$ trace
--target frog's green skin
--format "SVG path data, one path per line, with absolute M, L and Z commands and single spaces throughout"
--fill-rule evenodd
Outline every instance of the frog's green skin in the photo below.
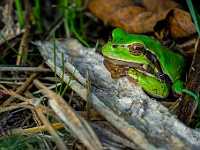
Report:
M 123 64 L 121 65 L 130 69 L 126 72 L 130 77 L 135 79 L 148 94 L 154 97 L 161 98 L 166 98 L 170 93 L 171 90 L 175 93 L 180 94 L 183 87 L 183 83 L 180 79 L 184 71 L 185 63 L 185 59 L 180 55 L 175 53 L 169 49 L 162 46 L 159 42 L 155 41 L 149 37 L 144 35 L 140 35 L 128 34 L 123 30 L 119 28 L 113 30 L 112 34 L 112 38 L 102 49 L 102 53 L 107 61 L 114 62 L 118 65 Z M 163 75 L 166 78 L 162 78 Z

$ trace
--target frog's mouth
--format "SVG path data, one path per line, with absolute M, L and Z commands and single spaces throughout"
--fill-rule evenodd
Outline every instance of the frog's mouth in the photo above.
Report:
M 128 75 L 128 71 L 132 68 L 136 68 L 142 72 L 152 72 L 148 70 L 150 69 L 146 69 L 142 66 L 145 66 L 142 64 L 130 62 L 128 62 L 120 60 L 113 59 L 106 56 L 104 56 L 104 65 L 109 72 L 111 73 L 111 77 L 115 79 L 117 79 L 123 76 L 127 76 Z

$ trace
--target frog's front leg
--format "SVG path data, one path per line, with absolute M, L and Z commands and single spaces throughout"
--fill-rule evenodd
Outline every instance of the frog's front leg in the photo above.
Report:
M 143 89 L 148 94 L 154 97 L 159 98 L 166 98 L 169 94 L 169 88 L 166 83 L 163 82 L 154 76 L 150 74 L 145 74 L 132 68 L 132 69 L 129 70 L 128 75 L 132 78 L 136 80 L 137 80 L 137 81 Z
M 185 84 L 180 80 L 176 80 L 173 85 L 172 88 L 174 98 L 175 97 L 179 97 L 182 93 L 182 89 L 185 87 L 183 85 Z

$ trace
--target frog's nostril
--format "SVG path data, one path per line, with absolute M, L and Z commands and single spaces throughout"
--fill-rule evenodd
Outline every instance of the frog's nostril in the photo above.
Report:
M 117 44 L 113 44 L 112 47 L 113 48 L 117 48 L 119 46 Z

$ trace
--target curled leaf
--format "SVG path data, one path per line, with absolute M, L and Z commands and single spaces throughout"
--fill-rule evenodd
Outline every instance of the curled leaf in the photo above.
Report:
M 178 8 L 174 8 L 180 6 L 176 3 L 170 1 L 169 5 L 162 6 L 167 3 L 162 0 L 160 2 L 158 1 L 157 6 L 151 4 L 152 3 L 156 4 L 154 0 L 148 6 L 149 0 L 148 2 L 144 0 L 141 2 L 145 2 L 141 5 L 146 6 L 144 7 L 138 6 L 138 4 L 131 0 L 118 0 L 114 1 L 104 0 L 93 0 L 87 5 L 92 13 L 99 18 L 106 24 L 108 24 L 112 26 L 121 28 L 125 30 L 130 33 L 143 33 L 156 32 L 157 30 L 161 30 L 167 28 L 168 32 L 175 38 L 184 37 L 196 33 L 196 30 L 191 18 L 190 14 Z M 160 24 L 158 23 L 164 20 L 164 24 Z
M 169 25 L 169 29 L 172 36 L 172 37 L 176 38 L 189 36 L 190 35 L 196 33 L 196 29 L 192 21 L 190 14 L 180 9 L 172 9 L 169 13 L 168 21 Z

